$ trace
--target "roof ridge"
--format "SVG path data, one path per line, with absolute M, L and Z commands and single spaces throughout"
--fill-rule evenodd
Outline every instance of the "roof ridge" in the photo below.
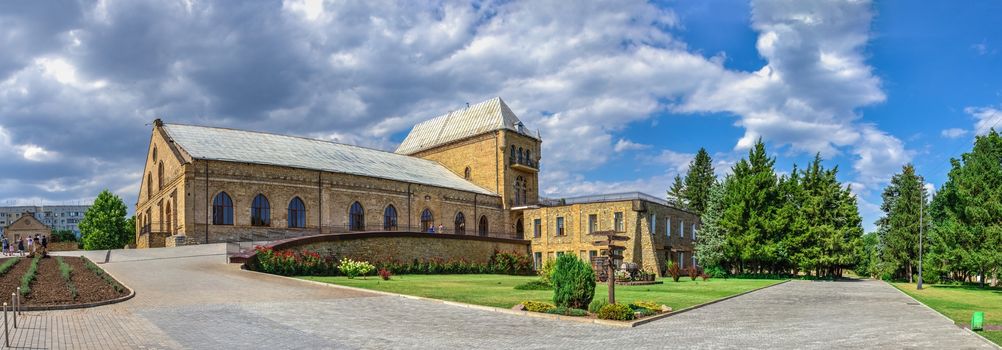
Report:
M 240 129 L 229 127 L 212 126 L 180 123 L 168 123 L 164 122 L 163 125 L 166 126 L 175 125 L 193 127 L 244 132 L 277 136 L 282 137 L 294 138 L 327 143 L 370 150 L 374 151 L 399 155 L 401 154 L 375 148 L 352 144 L 308 137 L 305 136 L 282 134 L 275 132 Z

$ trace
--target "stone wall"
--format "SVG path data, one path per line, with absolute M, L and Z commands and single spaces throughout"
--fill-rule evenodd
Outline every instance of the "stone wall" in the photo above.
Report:
M 136 242 L 136 248 L 160 248 L 165 247 L 166 241 L 168 236 L 165 232 L 153 232 L 141 234 L 137 237 Z
M 591 255 L 605 255 L 605 249 L 593 243 L 600 238 L 590 234 L 589 216 L 594 215 L 596 219 L 596 231 L 606 231 L 615 230 L 631 239 L 625 242 L 624 262 L 633 262 L 648 270 L 662 274 L 666 258 L 678 262 L 679 252 L 683 253 L 685 267 L 691 265 L 690 257 L 693 250 L 691 223 L 698 223 L 698 217 L 693 213 L 651 202 L 626 200 L 618 201 L 586 203 L 528 209 L 523 211 L 526 239 L 531 239 L 533 256 L 541 261 L 555 259 L 557 254 L 574 254 L 587 261 Z M 556 226 L 557 218 L 564 218 L 564 235 L 557 235 Z M 614 218 L 618 212 L 623 216 L 622 230 L 616 230 Z M 672 222 L 671 235 L 667 234 L 665 224 Z M 684 235 L 679 236 L 679 223 L 684 223 Z M 536 219 L 540 220 L 539 232 L 535 228 Z
M 529 241 L 445 234 L 434 234 L 407 232 L 381 232 L 379 233 L 331 234 L 308 237 L 276 244 L 272 247 L 277 250 L 308 250 L 333 253 L 337 256 L 368 261 L 380 261 L 395 260 L 403 262 L 432 259 L 454 260 L 463 259 L 470 262 L 486 263 L 494 251 L 513 252 L 529 255 Z

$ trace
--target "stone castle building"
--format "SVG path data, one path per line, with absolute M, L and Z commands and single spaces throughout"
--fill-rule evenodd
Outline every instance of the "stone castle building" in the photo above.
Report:
M 155 122 L 137 204 L 137 247 L 159 247 L 194 242 L 224 242 L 242 240 L 267 240 L 308 235 L 351 232 L 400 231 L 484 236 L 526 242 L 537 261 L 565 253 L 592 255 L 599 253 L 588 233 L 596 229 L 621 231 L 632 237 L 624 259 L 658 272 L 666 259 L 685 260 L 691 257 L 692 241 L 699 222 L 694 214 L 673 207 L 663 200 L 637 193 L 600 197 L 582 197 L 559 201 L 543 200 L 537 195 L 542 136 L 528 129 L 499 97 L 416 124 L 394 153 L 319 140 L 243 130 Z M 688 234 L 676 237 L 675 225 Z

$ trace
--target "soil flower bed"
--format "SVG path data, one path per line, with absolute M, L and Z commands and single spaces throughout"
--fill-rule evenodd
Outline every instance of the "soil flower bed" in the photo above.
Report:
M 38 266 L 33 277 L 26 276 L 30 271 L 33 259 L 25 257 L 0 258 L 0 267 L 9 264 L 11 260 L 17 260 L 11 267 L 4 271 L 0 271 L 0 301 L 9 301 L 11 293 L 15 293 L 25 279 L 29 279 L 30 292 L 22 297 L 22 306 L 48 306 L 85 304 L 116 299 L 128 295 L 129 291 L 86 258 L 80 257 L 45 257 L 38 259 Z

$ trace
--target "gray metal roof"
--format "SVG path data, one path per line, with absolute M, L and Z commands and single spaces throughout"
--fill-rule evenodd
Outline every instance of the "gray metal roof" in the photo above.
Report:
M 538 132 L 534 135 L 528 131 L 517 117 L 499 96 L 495 98 L 457 110 L 442 115 L 415 125 L 411 131 L 395 152 L 399 154 L 413 154 L 420 151 L 487 132 L 504 129 L 515 131 L 527 136 L 538 139 Z
M 177 124 L 164 124 L 163 129 L 174 142 L 194 158 L 282 166 L 366 176 L 421 184 L 491 195 L 495 194 L 460 177 L 437 162 L 378 150 L 314 139 L 242 130 Z

